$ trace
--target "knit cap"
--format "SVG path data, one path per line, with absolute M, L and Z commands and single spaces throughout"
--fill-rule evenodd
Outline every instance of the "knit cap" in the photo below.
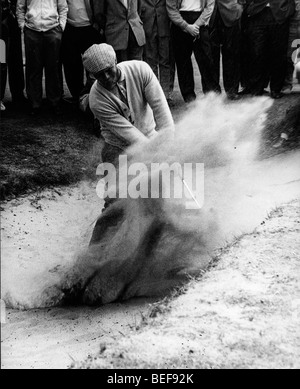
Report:
M 96 74 L 115 65 L 116 63 L 116 54 L 112 46 L 104 43 L 102 44 L 93 44 L 90 48 L 86 50 L 82 57 L 84 67 L 89 73 Z

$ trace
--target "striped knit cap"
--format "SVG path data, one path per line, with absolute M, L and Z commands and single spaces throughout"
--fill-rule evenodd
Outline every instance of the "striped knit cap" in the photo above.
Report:
M 116 64 L 116 54 L 112 46 L 104 43 L 102 44 L 94 44 L 84 53 L 82 58 L 84 67 L 89 73 L 96 74 L 103 70 L 111 67 Z

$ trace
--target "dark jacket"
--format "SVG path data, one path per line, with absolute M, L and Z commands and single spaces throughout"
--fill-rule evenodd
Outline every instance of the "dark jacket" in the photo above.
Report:
M 145 33 L 143 28 L 143 24 L 140 18 L 141 6 L 141 0 L 128 0 L 128 10 L 125 6 L 122 0 L 98 0 L 94 2 L 94 7 L 95 17 L 100 27 L 104 31 L 107 44 L 110 44 L 116 50 L 126 50 L 128 46 L 129 34 L 129 28 L 130 26 L 140 47 L 146 44 Z
M 225 25 L 225 26 L 230 27 L 234 25 L 239 19 L 240 21 L 243 11 L 243 5 L 241 5 L 245 3 L 245 0 L 216 0 L 216 10 L 218 9 L 221 17 Z M 214 15 L 213 15 L 211 23 L 213 23 Z
M 144 29 L 146 36 L 151 36 L 153 31 L 154 25 L 156 22 L 159 37 L 163 37 L 170 36 L 170 20 L 168 16 L 166 5 L 166 0 L 141 0 L 141 18 L 144 24 Z
M 273 15 L 276 21 L 280 24 L 284 23 L 290 17 L 294 14 L 295 10 L 295 0 L 247 0 L 246 12 L 248 17 L 252 17 L 256 15 L 262 11 L 266 6 L 269 3 Z

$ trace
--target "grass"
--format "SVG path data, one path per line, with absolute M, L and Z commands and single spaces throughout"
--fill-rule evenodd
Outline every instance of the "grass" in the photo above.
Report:
M 33 191 L 37 191 L 56 185 L 68 185 L 84 179 L 94 179 L 97 166 L 101 161 L 101 154 L 102 142 L 93 132 L 93 123 L 70 105 L 65 107 L 63 116 L 56 117 L 45 111 L 40 116 L 32 118 L 26 113 L 15 110 L 11 106 L 1 119 L 1 136 L 0 199 L 4 200 Z

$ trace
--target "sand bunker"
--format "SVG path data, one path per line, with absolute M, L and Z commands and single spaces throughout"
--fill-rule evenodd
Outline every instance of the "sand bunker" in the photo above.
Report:
M 221 98 L 210 96 L 199 101 L 178 124 L 175 139 L 170 141 L 162 134 L 149 144 L 129 151 L 135 161 L 154 162 L 205 163 L 205 206 L 199 211 L 188 212 L 180 199 L 152 199 L 124 200 L 115 204 L 109 212 L 121 211 L 121 216 L 114 227 L 110 228 L 92 246 L 88 247 L 96 219 L 100 215 L 103 203 L 96 195 L 96 185 L 86 184 L 56 193 L 51 191 L 6 204 L 2 216 L 2 294 L 8 306 L 20 308 L 36 308 L 58 305 L 63 302 L 90 303 L 106 303 L 121 299 L 139 296 L 151 296 L 163 293 L 184 280 L 186 274 L 194 274 L 207 266 L 214 249 L 221 247 L 235 235 L 251 231 L 266 217 L 268 212 L 282 202 L 297 198 L 300 192 L 299 152 L 294 152 L 261 162 L 255 161 L 266 112 L 270 106 L 269 99 L 259 99 L 239 104 L 225 104 Z

